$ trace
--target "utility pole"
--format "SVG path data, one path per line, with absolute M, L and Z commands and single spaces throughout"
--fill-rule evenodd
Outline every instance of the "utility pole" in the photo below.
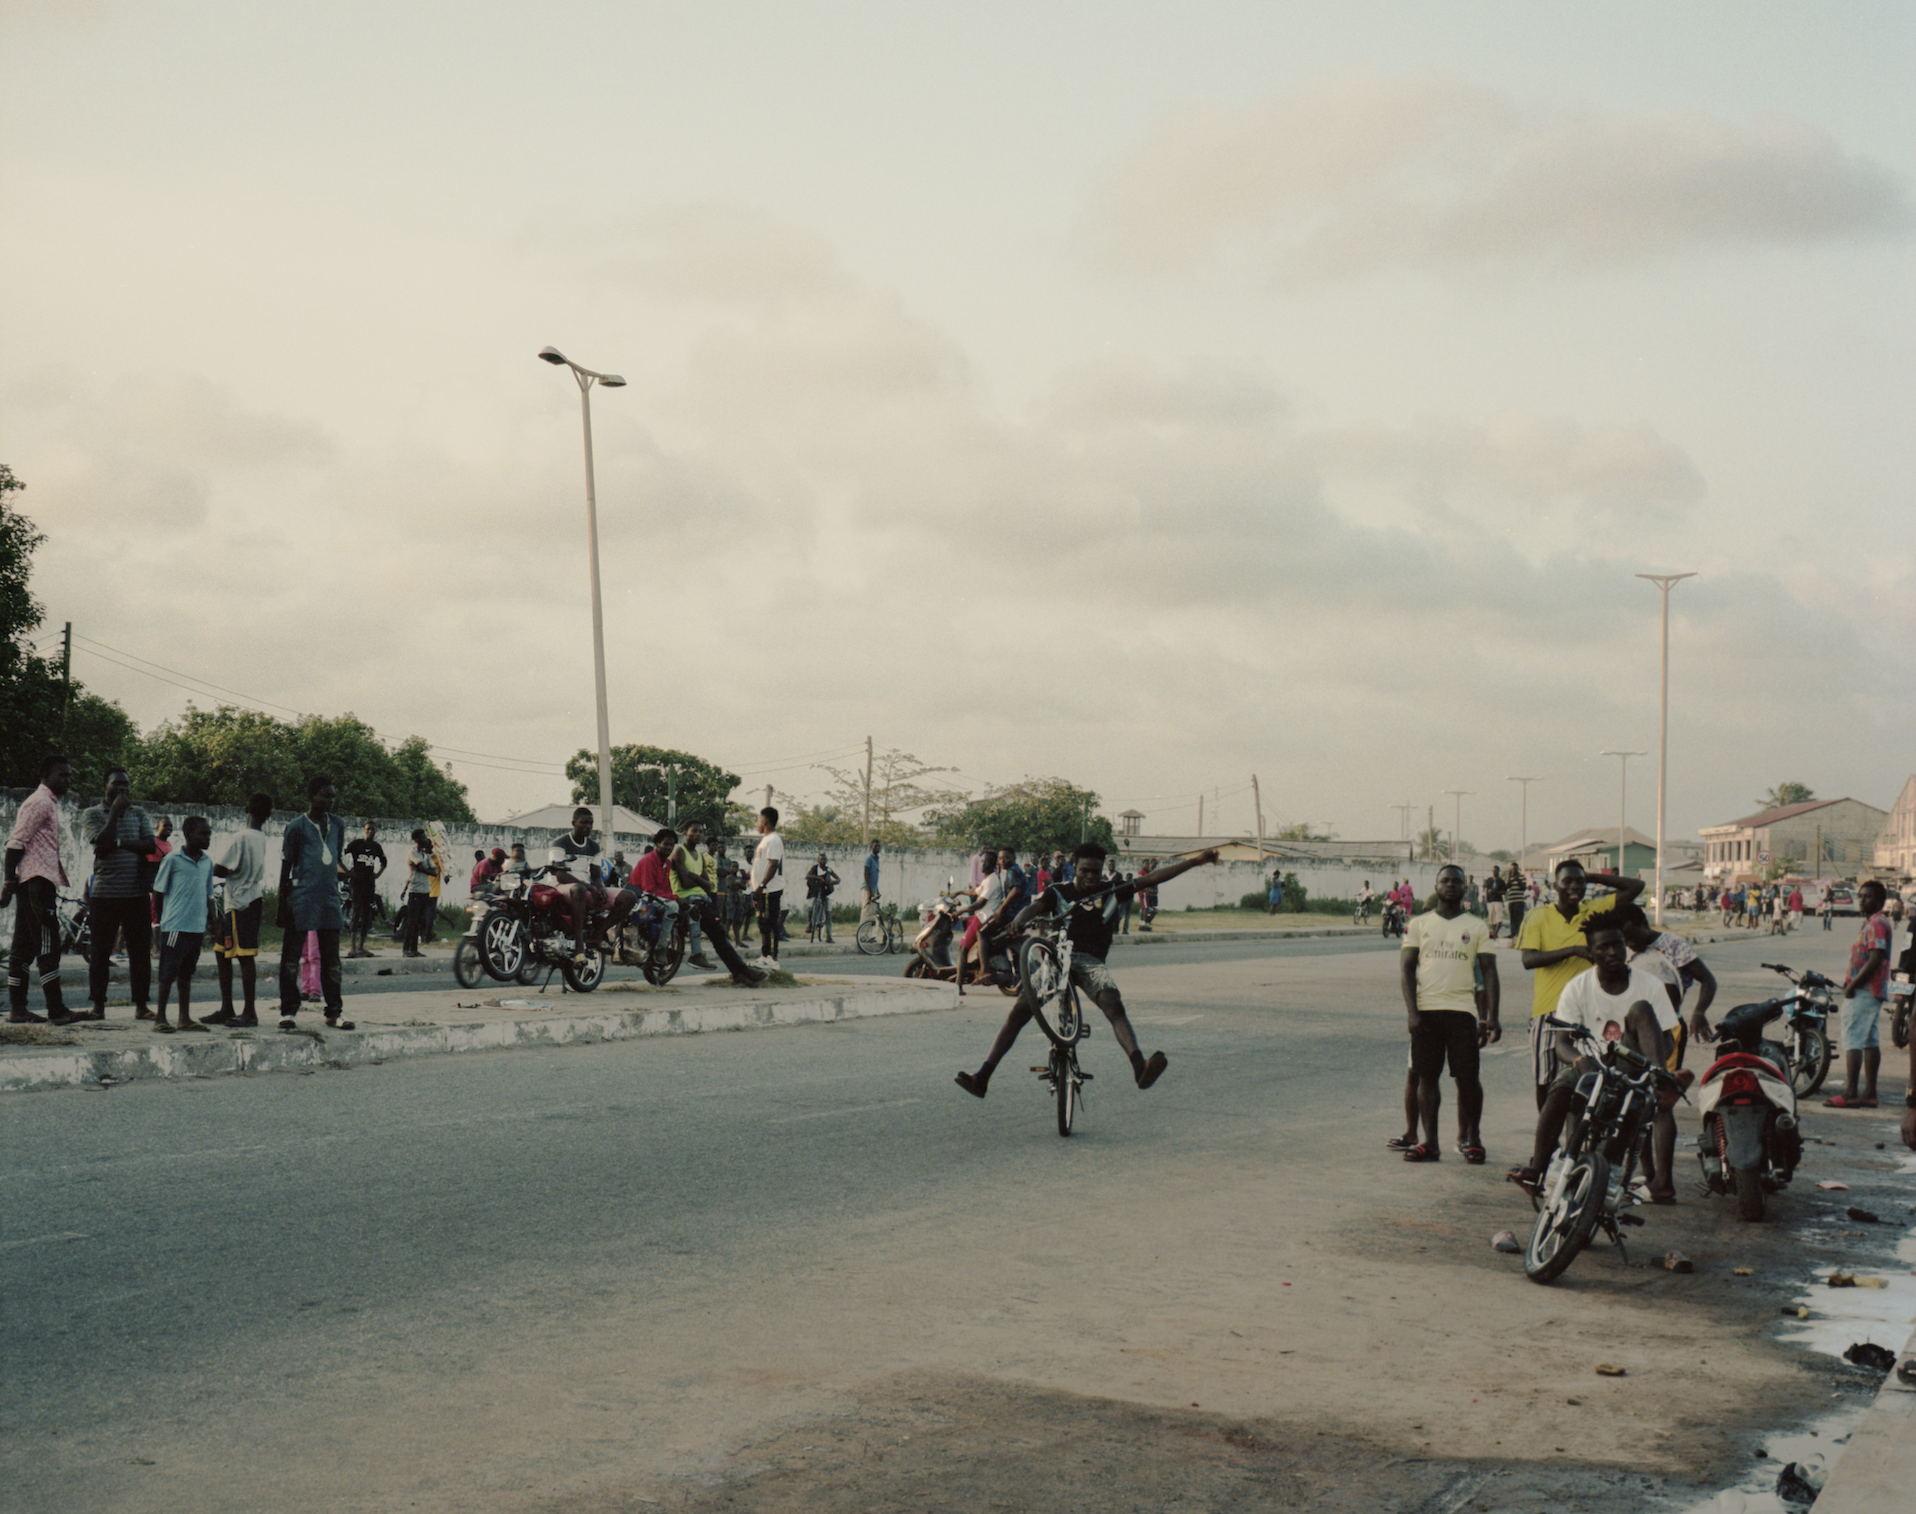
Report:
M 1454 797 L 1456 805 L 1454 823 L 1449 851 L 1449 861 L 1453 864 L 1457 863 L 1457 853 L 1458 839 L 1461 826 L 1461 797 L 1474 797 L 1474 791 L 1454 791 L 1444 791 Z
M 1635 575 L 1659 585 L 1662 596 L 1662 623 L 1658 774 L 1655 873 L 1655 920 L 1660 927 L 1663 922 L 1663 880 L 1665 837 L 1665 800 L 1667 769 L 1667 734 L 1669 667 L 1669 591 L 1674 584 L 1695 574 L 1695 572 L 1663 575 L 1645 574 Z
M 1520 828 L 1520 847 L 1517 859 L 1517 863 L 1520 868 L 1527 867 L 1527 787 L 1529 782 L 1538 780 L 1536 775 L 1507 775 L 1507 781 L 1516 781 L 1522 785 L 1521 793 Z
M 862 827 L 862 842 L 868 849 L 871 838 L 871 801 L 873 777 L 873 738 L 868 734 L 866 741 L 866 753 L 867 757 L 864 790 L 864 807 Z
M 1626 835 L 1627 793 L 1627 762 L 1632 757 L 1647 754 L 1639 751 L 1606 750 L 1599 755 L 1619 757 L 1620 761 L 1620 808 L 1617 859 L 1615 869 L 1619 876 L 1624 876 Z
M 1426 837 L 1431 839 L 1431 850 L 1435 850 L 1434 838 L 1436 834 L 1436 829 L 1434 823 L 1434 805 L 1427 805 L 1427 818 Z
M 768 808 L 772 807 L 774 791 L 774 785 L 767 783 L 765 790 L 765 807 Z
M 1385 806 L 1400 812 L 1400 841 L 1408 843 L 1408 816 L 1413 806 L 1408 802 Z
M 676 765 L 668 766 L 668 793 L 667 826 L 676 826 L 677 817 L 676 812 L 676 788 L 677 772 Z
M 1197 835 L 1200 839 L 1204 834 L 1204 797 L 1201 792 L 1197 798 L 1198 811 L 1197 816 Z
M 63 636 L 62 666 L 63 696 L 61 726 L 61 738 L 64 743 L 66 730 L 67 714 L 70 707 L 72 690 L 71 677 L 72 622 L 65 622 Z
M 1254 800 L 1254 808 L 1256 819 L 1256 836 L 1260 871 L 1265 849 L 1263 820 L 1261 806 L 1261 794 L 1257 775 L 1252 773 L 1251 778 Z

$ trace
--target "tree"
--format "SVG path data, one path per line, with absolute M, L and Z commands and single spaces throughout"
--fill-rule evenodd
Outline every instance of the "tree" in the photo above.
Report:
M 1765 810 L 1777 809 L 1812 801 L 1815 797 L 1811 789 L 1797 780 L 1781 782 L 1765 796 L 1755 802 Z
M 819 765 L 836 780 L 824 803 L 858 828 L 850 839 L 854 844 L 865 840 L 864 826 L 869 815 L 870 837 L 890 845 L 910 844 L 923 839 L 902 817 L 935 806 L 952 806 L 966 798 L 960 791 L 929 789 L 915 781 L 931 774 L 954 771 L 948 767 L 931 765 L 900 749 L 892 748 L 873 758 L 868 785 L 865 769 L 845 769 Z
M 740 776 L 687 752 L 646 745 L 620 745 L 611 750 L 614 802 L 664 824 L 673 819 L 672 800 L 676 796 L 675 821 L 679 828 L 696 819 L 704 824 L 710 836 L 729 839 L 739 834 L 740 825 L 728 798 L 741 782 Z M 565 773 L 572 782 L 572 803 L 595 806 L 600 802 L 597 754 L 581 748 L 566 764 Z
M 127 748 L 138 733 L 120 706 L 87 692 L 79 682 L 68 683 L 58 659 L 37 654 L 29 637 L 40 626 L 44 610 L 30 591 L 32 554 L 46 539 L 30 519 L 14 510 L 10 496 L 26 487 L 5 464 L 0 464 L 0 783 L 21 788 L 36 784 L 41 758 L 56 749 L 68 752 L 73 761 L 76 788 L 83 793 L 99 789 L 105 768 L 123 762 Z
M 1311 830 L 1308 822 L 1301 822 L 1284 827 L 1277 831 L 1272 839 L 1299 841 L 1329 841 L 1333 839 L 1329 833 L 1316 833 Z
M 1097 841 L 1111 853 L 1118 849 L 1110 820 L 1095 813 L 1100 796 L 1055 777 L 1026 781 L 951 808 L 929 811 L 925 818 L 934 841 L 959 848 L 1009 847 L 1020 853 L 1060 850 L 1069 852 L 1083 840 Z

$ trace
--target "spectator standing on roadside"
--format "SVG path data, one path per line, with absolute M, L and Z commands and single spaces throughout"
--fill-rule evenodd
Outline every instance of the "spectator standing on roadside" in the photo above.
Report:
M 281 1030 L 294 1030 L 301 998 L 298 974 L 305 932 L 317 934 L 325 1024 L 331 1029 L 354 1030 L 354 1023 L 342 1020 L 341 976 L 339 939 L 343 926 L 339 884 L 345 841 L 344 823 L 333 811 L 337 795 L 331 777 L 318 773 L 308 780 L 308 810 L 288 824 L 282 842 L 278 922 L 283 932 L 279 972 Z
M 117 936 L 125 933 L 131 994 L 137 1020 L 153 1020 L 150 999 L 152 913 L 148 898 L 148 856 L 154 851 L 156 838 L 146 810 L 132 804 L 130 780 L 123 768 L 108 770 L 103 803 L 85 810 L 79 819 L 82 839 L 94 851 L 94 874 L 90 897 L 92 943 L 89 984 L 93 1020 L 105 1020 L 110 955 Z
M 881 869 L 881 842 L 875 839 L 871 843 L 869 853 L 863 863 L 863 881 L 861 901 L 861 923 L 876 916 L 880 891 Z
M 1406 1006 L 1412 1071 L 1417 1081 L 1417 1103 L 1424 1139 L 1405 1148 L 1402 1159 L 1409 1162 L 1437 1161 L 1441 1155 L 1437 1127 L 1441 1104 L 1440 1077 L 1446 1065 L 1456 1086 L 1459 1152 L 1470 1165 L 1480 1165 L 1486 1160 L 1480 1132 L 1483 1097 L 1480 1069 L 1480 1049 L 1500 1039 L 1500 989 L 1495 957 L 1484 921 L 1463 909 L 1466 878 L 1460 867 L 1447 863 L 1437 874 L 1434 909 L 1411 918 L 1400 953 L 1400 985 Z
M 426 913 L 431 907 L 431 885 L 435 876 L 437 863 L 426 832 L 416 827 L 410 835 L 414 846 L 408 855 L 405 936 L 402 955 L 411 958 L 423 957 L 419 945 L 424 934 Z
M 1483 887 L 1483 896 L 1490 940 L 1496 939 L 1502 927 L 1504 916 L 1504 903 L 1506 888 L 1499 866 L 1493 865 L 1493 870 Z
M 163 816 L 156 822 L 153 849 L 146 857 L 146 877 L 150 883 L 157 873 L 165 858 L 175 847 L 172 840 L 174 827 L 170 817 Z M 150 920 L 157 931 L 160 917 L 160 899 L 154 895 L 149 895 Z M 157 956 L 159 948 L 156 940 L 154 951 Z
M 163 858 L 152 888 L 159 915 L 161 953 L 154 1031 L 171 1034 L 175 1028 L 167 1021 L 168 992 L 172 987 L 178 989 L 178 1030 L 204 1032 L 208 1029 L 190 1016 L 191 985 L 204 939 L 215 880 L 214 865 L 207 853 L 211 840 L 210 824 L 203 816 L 188 816 L 181 825 L 183 845 Z
M 1824 931 L 1831 931 L 1834 908 L 1834 891 L 1832 886 L 1826 884 L 1823 888 L 1821 907 L 1822 926 Z
M 808 900 L 808 938 L 814 941 L 821 939 L 829 943 L 833 940 L 830 899 L 833 891 L 840 881 L 839 877 L 830 866 L 827 854 L 821 852 L 816 863 L 808 871 L 806 877 Z
M 1893 931 L 1885 910 L 1886 888 L 1873 879 L 1857 889 L 1857 902 L 1863 918 L 1858 938 L 1850 949 L 1848 970 L 1843 987 L 1842 1027 L 1846 1081 L 1844 1091 L 1824 1101 L 1827 1106 L 1840 1109 L 1877 1108 L 1877 1082 L 1880 1054 L 1879 1026 L 1883 1001 L 1888 993 L 1888 964 Z
M 751 873 L 752 894 L 758 903 L 761 933 L 762 959 L 777 962 L 782 910 L 784 842 L 777 832 L 779 812 L 769 805 L 759 812 L 757 829 L 760 837 L 753 854 Z
M 1513 862 L 1506 880 L 1504 895 L 1509 921 L 1509 937 L 1514 941 L 1518 937 L 1528 905 L 1528 885 L 1520 867 Z
M 62 940 L 56 905 L 59 890 L 68 880 L 60 855 L 59 802 L 71 788 L 71 767 L 68 758 L 54 754 L 41 761 L 39 785 L 21 805 L 5 848 L 4 885 L 0 887 L 0 913 L 10 901 L 16 906 L 8 969 L 9 1023 L 65 1025 L 81 1019 L 104 1018 L 103 1008 L 94 1015 L 66 1010 L 58 977 Z M 36 1015 L 27 1009 L 28 972 L 37 972 L 48 1015 Z M 110 943 L 96 948 L 103 957 L 110 949 Z
M 1791 929 L 1800 929 L 1803 918 L 1804 902 L 1800 884 L 1792 884 L 1788 899 Z
M 213 868 L 216 878 L 224 880 L 224 902 L 215 936 L 216 965 L 222 1005 L 216 1013 L 203 1017 L 203 1023 L 233 1027 L 256 1027 L 257 960 L 263 909 L 266 843 L 263 827 L 273 808 L 273 796 L 258 791 L 249 797 L 246 807 L 248 826 L 229 842 Z M 235 1015 L 233 993 L 233 963 L 239 961 L 244 1005 L 243 1014 Z
M 353 958 L 364 958 L 376 955 L 365 947 L 372 920 L 377 880 L 389 866 L 387 856 L 376 839 L 376 829 L 373 821 L 366 821 L 362 837 L 348 844 L 346 851 L 349 861 L 353 906 L 351 948 L 348 955 Z

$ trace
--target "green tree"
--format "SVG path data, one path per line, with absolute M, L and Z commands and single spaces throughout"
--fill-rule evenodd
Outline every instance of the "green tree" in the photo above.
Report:
M 1100 796 L 1055 777 L 1023 782 L 960 805 L 928 811 L 926 821 L 933 841 L 958 848 L 1010 847 L 1020 853 L 1063 849 L 1067 853 L 1084 839 L 1098 842 L 1110 852 L 1118 850 L 1110 819 L 1095 813 Z
M 118 705 L 86 692 L 78 681 L 68 684 L 58 659 L 37 654 L 29 637 L 40 626 L 44 610 L 30 590 L 32 554 L 46 539 L 30 519 L 14 510 L 11 496 L 26 487 L 5 464 L 0 464 L 0 783 L 23 788 L 36 783 L 40 761 L 49 751 L 64 750 L 71 756 L 80 793 L 99 789 L 105 768 L 120 763 L 137 731 Z
M 1313 832 L 1310 828 L 1308 822 L 1301 822 L 1278 830 L 1272 839 L 1300 841 L 1329 841 L 1333 839 L 1327 832 L 1323 833 Z
M 693 820 L 702 821 L 710 835 L 729 839 L 739 834 L 739 820 L 728 799 L 742 778 L 690 753 L 646 745 L 618 745 L 611 750 L 613 801 L 663 824 L 668 820 L 668 801 L 676 794 L 676 823 L 681 827 Z M 581 748 L 566 764 L 565 773 L 572 782 L 572 803 L 595 806 L 600 802 L 597 754 Z
M 1777 809 L 1812 801 L 1815 797 L 1811 789 L 1799 781 L 1784 781 L 1755 802 L 1765 810 Z

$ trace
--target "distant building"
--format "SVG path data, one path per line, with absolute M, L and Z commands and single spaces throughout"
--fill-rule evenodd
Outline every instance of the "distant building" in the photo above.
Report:
M 1818 876 L 1834 874 L 1851 875 L 1872 864 L 1889 813 L 1856 800 L 1848 799 L 1816 800 L 1769 810 L 1698 831 L 1706 846 L 1705 876 L 1714 883 L 1744 875 L 1759 876 L 1773 865 Z
M 1625 877 L 1653 876 L 1656 865 L 1655 839 L 1631 827 L 1625 827 L 1621 867 L 1618 860 L 1618 827 L 1611 825 L 1582 828 L 1556 841 L 1533 847 L 1523 860 L 1525 873 L 1551 876 L 1562 861 L 1576 859 L 1588 870 L 1621 872 Z M 1700 843 L 1666 838 L 1665 878 L 1675 869 L 1695 866 L 1700 862 L 1703 850 Z
M 599 807 L 595 805 L 552 804 L 496 823 L 500 826 L 526 830 L 549 829 L 556 831 L 570 829 L 574 810 L 581 807 L 593 810 L 595 828 L 598 824 Z M 652 820 L 621 805 L 614 804 L 614 831 L 617 836 L 633 837 L 649 841 L 663 826 L 663 822 Z
M 1916 874 L 1916 776 L 1912 776 L 1906 782 L 1876 840 L 1873 857 L 1875 868 L 1906 880 Z

